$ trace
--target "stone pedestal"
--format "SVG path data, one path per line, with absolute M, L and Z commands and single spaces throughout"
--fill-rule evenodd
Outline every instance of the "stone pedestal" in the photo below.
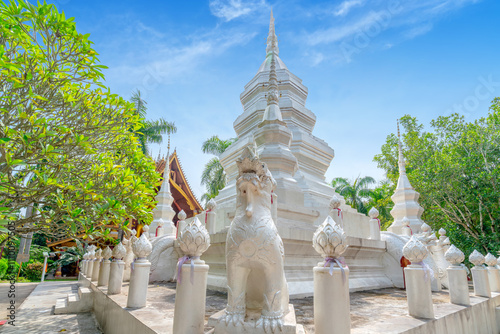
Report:
M 98 282 L 97 286 L 105 286 L 109 283 L 110 267 L 111 261 L 107 260 L 103 260 L 101 263 L 101 266 L 99 272 Z
M 407 267 L 404 270 L 406 282 L 406 287 L 409 315 L 415 317 L 432 319 L 434 318 L 434 314 L 430 281 L 430 274 L 426 274 L 422 266 L 417 264 L 412 264 Z
M 461 266 L 450 266 L 447 270 L 448 274 L 449 284 L 450 303 L 466 306 L 470 305 L 469 291 L 467 278 L 467 274 L 465 268 Z
M 91 280 L 93 272 L 94 265 L 94 261 L 92 260 L 90 260 L 87 265 L 86 275 L 85 276 L 90 280 Z
M 225 316 L 226 309 L 224 309 L 211 316 L 208 321 L 208 326 L 215 327 L 214 334 L 270 334 L 271 330 L 266 331 L 261 327 L 256 327 L 256 323 L 261 315 L 259 312 L 255 312 L 252 310 L 247 310 L 245 320 L 243 325 L 236 326 L 230 325 L 226 326 L 224 322 L 220 320 Z M 289 304 L 288 313 L 283 318 L 283 322 L 282 331 L 276 330 L 273 332 L 276 334 L 301 334 L 305 332 L 301 325 L 297 325 L 295 315 L 293 304 Z M 203 333 L 201 332 L 185 332 L 188 333 Z M 336 333 L 335 331 L 330 333 Z
M 197 334 L 203 333 L 204 329 L 205 304 L 206 300 L 206 292 L 207 278 L 209 267 L 203 260 L 191 260 L 195 262 L 193 269 L 190 263 L 182 265 L 181 281 L 177 280 L 173 331 L 174 333 Z M 193 282 L 191 282 L 191 270 L 193 270 Z
M 345 278 L 343 278 L 341 269 L 337 267 L 333 269 L 332 275 L 330 275 L 330 268 L 321 266 L 325 263 L 320 263 L 313 268 L 314 276 L 314 322 L 316 334 L 328 334 L 332 333 L 339 334 L 345 334 L 350 333 L 350 308 L 349 285 L 349 269 L 344 267 Z
M 216 231 L 216 213 L 213 211 L 207 211 L 206 214 L 206 227 L 209 233 L 210 234 L 214 234 Z
M 164 230 L 163 226 L 158 226 L 156 229 L 155 237 L 156 235 L 156 237 L 160 237 L 164 235 L 165 233 L 165 228 Z
M 88 261 L 87 260 L 83 260 L 82 263 L 82 267 L 80 273 L 84 275 L 85 277 L 86 273 Z
M 491 292 L 500 292 L 500 271 L 495 267 L 487 267 L 486 269 L 488 274 L 488 278 Z
M 125 264 L 125 262 L 121 260 L 116 261 L 116 260 L 111 263 L 110 268 L 110 272 L 108 286 L 107 294 L 110 295 L 116 294 L 120 294 L 123 282 L 123 276 Z
M 472 277 L 473 277 L 474 293 L 477 296 L 491 298 L 491 293 L 490 284 L 488 278 L 488 273 L 486 269 L 482 266 L 476 266 L 471 269 Z
M 100 265 L 101 261 L 99 259 L 95 259 L 93 265 L 93 269 L 92 274 L 91 281 L 98 281 L 99 273 L 100 269 Z
M 141 258 L 132 263 L 133 269 L 131 272 L 127 303 L 127 307 L 132 308 L 137 308 L 144 307 L 146 304 L 148 284 L 149 282 L 149 273 L 151 264 L 146 258 Z M 177 291 L 176 296 L 177 300 L 178 293 Z

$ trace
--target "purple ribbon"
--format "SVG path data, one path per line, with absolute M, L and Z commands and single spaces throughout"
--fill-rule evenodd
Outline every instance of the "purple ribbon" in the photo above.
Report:
M 422 261 L 421 261 L 417 263 L 411 263 L 413 264 L 417 264 L 422 266 L 424 271 L 424 277 L 425 281 L 428 281 L 432 277 L 434 276 L 434 272 L 433 271 L 427 264 Z
M 345 271 L 343 267 L 343 265 L 347 267 L 345 268 L 348 268 L 343 257 L 326 257 L 324 267 L 330 266 L 329 272 L 332 277 L 333 275 L 333 270 L 335 263 L 336 263 L 341 270 L 343 280 L 345 283 Z
M 181 257 L 183 258 L 179 258 L 178 262 L 178 266 L 177 279 L 178 283 L 181 284 L 182 271 L 182 267 L 186 262 L 190 260 L 191 261 L 191 265 L 190 278 L 191 284 L 195 284 L 193 283 L 194 281 L 194 257 L 186 256 Z

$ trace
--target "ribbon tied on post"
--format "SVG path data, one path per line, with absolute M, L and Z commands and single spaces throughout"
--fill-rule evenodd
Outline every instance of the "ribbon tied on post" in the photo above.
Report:
M 413 264 L 417 264 L 422 266 L 424 271 L 424 277 L 426 281 L 427 281 L 433 277 L 434 276 L 434 272 L 433 271 L 427 264 L 422 261 L 415 263 L 411 263 Z
M 341 270 L 343 281 L 345 282 L 346 277 L 345 276 L 345 271 L 343 266 L 347 267 L 348 268 L 347 264 L 345 263 L 345 259 L 342 257 L 326 257 L 324 267 L 326 267 L 329 265 L 330 268 L 329 273 L 332 277 L 333 276 L 333 272 L 334 266 L 336 263 Z
M 179 257 L 178 263 L 177 280 L 179 284 L 181 284 L 182 272 L 182 267 L 187 261 L 191 261 L 190 280 L 191 284 L 194 284 L 194 261 L 196 258 L 197 257 L 184 256 L 180 258 Z

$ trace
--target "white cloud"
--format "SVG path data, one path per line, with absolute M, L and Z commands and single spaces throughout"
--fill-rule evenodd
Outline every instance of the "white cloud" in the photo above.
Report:
M 363 3 L 363 1 L 359 0 L 347 0 L 343 2 L 337 7 L 337 8 L 334 13 L 335 16 L 343 16 L 347 15 L 351 8 L 362 5 Z
M 221 18 L 227 22 L 239 17 L 247 15 L 266 5 L 264 0 L 211 0 L 209 3 L 209 7 L 212 14 L 217 17 Z
M 429 23 L 427 23 L 422 25 L 414 27 L 404 33 L 404 36 L 408 39 L 412 39 L 418 36 L 425 34 L 431 30 L 432 30 L 433 25 Z

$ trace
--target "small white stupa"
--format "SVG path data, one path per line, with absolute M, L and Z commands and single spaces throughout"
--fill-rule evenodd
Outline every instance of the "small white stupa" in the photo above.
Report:
M 394 219 L 394 221 L 388 229 L 388 231 L 399 235 L 403 235 L 403 223 L 402 225 L 403 218 L 407 217 L 410 222 L 409 225 L 413 234 L 420 232 L 420 226 L 424 223 L 421 217 L 424 210 L 419 204 L 418 201 L 420 195 L 411 185 L 407 175 L 400 137 L 399 121 L 398 119 L 397 128 L 398 132 L 399 170 L 399 177 L 396 189 L 392 197 L 391 198 L 395 205 L 390 212 Z
M 167 163 L 163 175 L 163 181 L 160 189 L 155 199 L 158 201 L 157 206 L 153 210 L 153 220 L 150 226 L 151 233 L 156 236 L 159 228 L 161 228 L 163 235 L 176 235 L 176 229 L 174 224 L 172 220 L 176 213 L 175 212 L 172 207 L 172 204 L 174 200 L 170 190 L 170 183 L 169 181 L 170 177 L 169 154 L 167 154 Z M 169 150 L 170 148 L 170 138 L 169 140 Z

